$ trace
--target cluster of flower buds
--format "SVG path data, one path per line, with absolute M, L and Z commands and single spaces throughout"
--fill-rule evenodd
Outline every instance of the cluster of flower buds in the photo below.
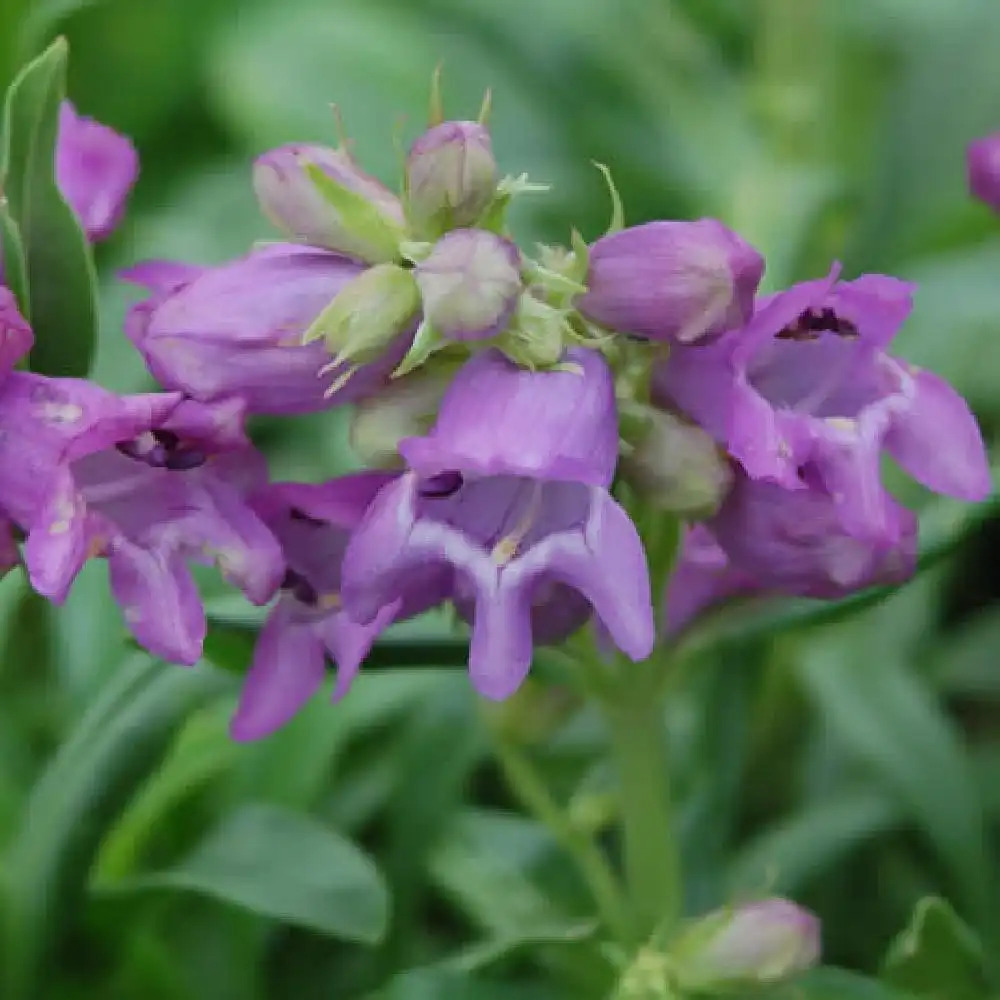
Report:
M 9 295 L 0 298 L 4 382 L 0 392 L 0 509 L 24 540 L 23 559 L 33 587 L 60 602 L 88 558 L 105 557 L 126 625 L 149 651 L 180 664 L 198 660 L 207 625 L 187 562 L 211 561 L 257 605 L 271 605 L 231 730 L 240 739 L 260 738 L 286 722 L 322 683 L 328 658 L 337 665 L 336 695 L 345 692 L 376 638 L 392 623 L 448 601 L 471 628 L 469 666 L 473 684 L 487 698 L 505 698 L 526 678 L 536 644 L 558 643 L 591 620 L 629 659 L 646 659 L 659 638 L 723 596 L 760 592 L 832 597 L 913 572 L 917 524 L 880 482 L 884 454 L 933 491 L 978 501 L 991 489 L 980 431 L 965 402 L 940 378 L 889 355 L 887 346 L 911 310 L 911 286 L 883 275 L 840 281 L 839 270 L 773 295 L 757 295 L 765 261 L 755 249 L 717 220 L 659 221 L 624 229 L 616 191 L 611 232 L 589 245 L 574 231 L 569 247 L 543 247 L 532 257 L 512 243 L 504 218 L 511 199 L 532 187 L 525 177 L 500 179 L 485 123 L 436 118 L 411 148 L 399 197 L 360 169 L 348 149 L 292 144 L 263 154 L 252 171 L 263 212 L 286 236 L 215 268 L 165 261 L 142 262 L 123 275 L 150 293 L 127 316 L 126 332 L 164 391 L 122 398 L 82 381 L 11 371 L 32 340 Z M 316 484 L 273 483 L 243 424 L 253 414 L 293 415 L 353 403 L 352 440 L 369 470 Z M 135 163 L 117 138 L 68 114 L 64 127 L 80 133 L 86 153 L 59 155 L 63 190 L 96 237 L 112 225 Z M 654 608 L 644 541 L 635 525 L 661 516 L 689 524 L 668 592 L 666 619 Z M 8 566 L 20 556 L 9 527 L 3 554 Z

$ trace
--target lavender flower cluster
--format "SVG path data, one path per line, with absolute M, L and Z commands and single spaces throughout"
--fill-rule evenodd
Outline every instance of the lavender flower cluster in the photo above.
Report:
M 128 313 L 125 332 L 164 391 L 119 397 L 87 381 L 14 371 L 33 338 L 7 290 L 0 290 L 0 496 L 4 567 L 23 561 L 33 588 L 58 604 L 90 557 L 107 559 L 112 592 L 134 637 L 155 655 L 183 664 L 198 660 L 206 631 L 205 611 L 187 563 L 212 563 L 257 606 L 272 603 L 231 729 L 236 739 L 257 739 L 285 723 L 322 683 L 327 657 L 337 665 L 336 697 L 345 693 L 375 640 L 391 624 L 448 601 L 471 627 L 469 666 L 474 687 L 491 699 L 511 695 L 528 673 L 534 644 L 558 643 L 591 619 L 628 658 L 646 659 L 660 637 L 721 597 L 749 591 L 835 597 L 880 581 L 902 580 L 914 571 L 916 520 L 882 486 L 879 467 L 884 453 L 931 490 L 974 501 L 986 497 L 991 485 L 980 431 L 965 402 L 946 382 L 887 353 L 911 308 L 912 286 L 882 274 L 841 281 L 836 265 L 826 277 L 759 297 L 764 259 L 718 220 L 662 221 L 613 230 L 589 246 L 574 232 L 570 248 L 544 247 L 530 258 L 509 239 L 504 220 L 509 201 L 532 187 L 524 177 L 499 179 L 487 129 L 481 122 L 437 121 L 412 145 L 400 198 L 360 169 L 347 149 L 291 144 L 258 158 L 252 178 L 263 211 L 286 236 L 218 267 L 152 260 L 122 275 L 150 293 Z M 251 414 L 295 415 L 353 403 L 352 442 L 370 470 L 317 484 L 273 483 L 244 426 Z M 93 239 L 105 235 L 119 216 L 138 165 L 129 142 L 65 109 L 57 169 L 62 190 Z M 644 542 L 632 519 L 636 512 L 688 523 L 664 618 L 653 608 Z M 979 188 L 996 193 L 1000 171 L 995 155 Z

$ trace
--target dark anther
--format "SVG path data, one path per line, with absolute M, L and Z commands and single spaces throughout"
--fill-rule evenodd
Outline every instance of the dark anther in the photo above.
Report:
M 133 459 L 144 463 L 154 468 L 162 468 L 172 471 L 184 471 L 196 468 L 204 464 L 207 459 L 205 452 L 198 447 L 184 444 L 176 433 L 168 430 L 155 429 L 130 441 L 120 442 L 115 446 L 119 452 Z
M 430 498 L 446 498 L 455 494 L 463 485 L 462 473 L 451 471 L 441 473 L 427 479 L 420 484 L 420 492 L 423 497 Z
M 326 524 L 321 520 L 311 516 L 299 508 L 292 506 L 289 510 L 289 516 L 292 520 L 318 527 L 322 527 Z
M 318 594 L 314 587 L 300 574 L 289 567 L 286 572 L 281 584 L 281 589 L 291 594 L 297 601 L 308 606 L 315 606 L 318 601 Z
M 794 322 L 785 327 L 776 334 L 777 339 L 800 341 L 816 340 L 821 333 L 829 332 L 841 337 L 858 337 L 858 331 L 855 325 L 849 321 L 839 317 L 831 307 L 825 307 L 820 310 L 808 309 L 802 312 Z

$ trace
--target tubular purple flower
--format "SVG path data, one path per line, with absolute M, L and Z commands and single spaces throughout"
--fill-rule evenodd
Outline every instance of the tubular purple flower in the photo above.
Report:
M 457 607 L 473 620 L 469 668 L 474 686 L 487 698 L 502 699 L 514 692 L 529 671 L 535 636 L 564 635 L 577 618 L 578 602 L 565 603 L 565 587 L 589 603 L 614 642 L 632 659 L 644 659 L 653 647 L 654 629 L 645 556 L 635 526 L 605 490 L 613 474 L 617 435 L 610 375 L 601 357 L 586 351 L 572 351 L 568 358 L 580 371 L 528 372 L 519 369 L 493 350 L 472 359 L 456 378 L 444 400 L 438 422 L 429 435 L 404 441 L 400 448 L 412 469 L 378 494 L 348 544 L 343 566 L 343 594 L 347 612 L 363 623 L 411 586 L 414 575 L 435 566 L 454 574 L 452 594 Z
M 743 324 L 752 312 L 754 296 L 763 274 L 764 260 L 758 252 L 735 233 L 713 218 L 694 221 L 656 221 L 622 230 L 597 240 L 590 248 L 587 293 L 575 299 L 575 307 L 590 320 L 613 330 L 649 338 L 691 344 Z
M 197 590 L 184 559 L 215 563 L 255 603 L 267 602 L 281 578 L 282 564 L 278 543 L 245 502 L 245 494 L 265 482 L 267 469 L 242 432 L 243 409 L 238 400 L 207 406 L 171 393 L 118 397 L 80 379 L 52 379 L 20 372 L 11 375 L 0 391 L 0 507 L 26 531 L 25 562 L 34 589 L 60 604 L 86 560 L 97 555 L 108 559 L 112 591 L 135 638 L 154 654 L 173 661 L 192 664 L 199 658 L 206 625 Z
M 931 490 L 974 502 L 989 494 L 990 482 L 985 450 L 976 421 L 963 399 L 942 379 L 889 356 L 884 350 L 910 311 L 912 285 L 877 274 L 838 284 L 836 267 L 826 279 L 804 283 L 761 301 L 749 324 L 702 348 L 676 348 L 656 376 L 656 394 L 688 414 L 722 442 L 752 478 L 773 482 L 790 490 L 803 489 L 802 468 L 812 468 L 835 503 L 844 529 L 852 535 L 877 541 L 890 531 L 894 518 L 892 501 L 880 482 L 880 455 L 884 448 L 908 473 Z
M 822 484 L 816 467 L 806 467 L 803 471 L 806 488 L 787 490 L 777 485 L 740 475 L 718 514 L 706 524 L 728 558 L 723 580 L 731 580 L 733 572 L 750 577 L 760 591 L 821 598 L 838 598 L 872 585 L 904 582 L 916 570 L 917 520 L 914 514 L 887 496 L 882 535 L 859 538 L 844 526 L 841 506 Z
M 369 263 L 387 262 L 395 259 L 398 236 L 403 233 L 404 217 L 400 201 L 377 180 L 359 169 L 346 150 L 306 144 L 289 144 L 264 153 L 255 162 L 253 170 L 254 188 L 264 214 L 279 228 L 300 241 L 350 256 Z M 353 211 L 344 205 L 338 206 L 325 196 L 309 173 L 309 166 L 315 166 L 340 189 L 345 192 Z
M 424 585 L 378 610 L 371 621 L 360 625 L 343 612 L 340 595 L 342 558 L 351 531 L 361 519 L 375 494 L 394 477 L 384 473 L 359 473 L 318 485 L 284 483 L 268 487 L 252 497 L 253 506 L 281 543 L 286 567 L 279 597 L 260 635 L 230 731 L 236 740 L 253 740 L 267 735 L 286 723 L 323 684 L 327 656 L 338 666 L 334 699 L 344 696 L 376 637 L 394 620 L 426 610 L 445 596 L 425 574 Z
M 967 176 L 969 190 L 974 197 L 983 202 L 995 211 L 1000 213 L 1000 131 L 972 142 L 967 149 Z
M 511 241 L 485 230 L 457 229 L 448 233 L 437 242 L 430 255 L 417 266 L 415 272 L 422 299 L 425 318 L 435 331 L 450 340 L 476 340 L 489 338 L 501 332 L 509 323 L 521 292 L 520 253 Z
M 110 128 L 90 118 L 78 115 L 72 103 L 65 101 L 61 105 L 55 155 L 55 173 L 58 187 L 78 218 L 89 240 L 95 243 L 109 236 L 119 223 L 124 212 L 128 196 L 140 171 L 138 156 L 131 142 Z
M 810 912 L 785 899 L 773 898 L 715 912 L 696 922 L 676 945 L 676 966 L 678 983 L 684 991 L 716 991 L 727 986 L 776 983 L 807 970 L 819 961 L 821 949 L 820 921 Z
M 126 319 L 126 333 L 143 355 L 151 372 L 166 389 L 178 389 L 198 400 L 207 402 L 236 395 L 245 401 L 249 412 L 285 414 L 312 412 L 361 397 L 386 379 L 409 345 L 405 338 L 386 351 L 385 357 L 361 369 L 335 393 L 327 397 L 327 390 L 343 375 L 347 365 L 318 374 L 330 358 L 321 343 L 302 344 L 303 333 L 337 294 L 363 271 L 361 265 L 329 252 L 288 244 L 278 244 L 259 249 L 232 262 L 207 269 L 171 262 L 147 262 L 122 273 L 123 279 L 148 287 L 153 296 L 132 307 Z
M 497 184 L 496 168 L 490 134 L 482 124 L 468 121 L 447 121 L 430 128 L 413 143 L 407 161 L 407 208 L 411 223 L 419 230 L 435 237 L 450 228 L 474 225 L 493 199 Z

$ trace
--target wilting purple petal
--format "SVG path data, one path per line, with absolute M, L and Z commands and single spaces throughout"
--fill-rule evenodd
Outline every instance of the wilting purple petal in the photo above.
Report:
M 58 187 L 76 214 L 89 240 L 94 242 L 107 238 L 121 220 L 129 193 L 138 175 L 139 167 L 138 155 L 130 141 L 107 126 L 77 113 L 70 101 L 64 101 L 60 109 L 59 127 L 56 146 L 55 169 Z
M 499 351 L 490 349 L 477 355 L 459 371 L 443 400 L 436 425 L 427 436 L 402 440 L 399 450 L 410 466 L 426 476 L 459 469 L 482 475 L 520 475 L 608 486 L 613 475 L 618 453 L 618 434 L 614 392 L 610 370 L 599 353 L 578 349 L 567 352 L 566 361 L 574 370 L 528 371 L 507 360 Z

